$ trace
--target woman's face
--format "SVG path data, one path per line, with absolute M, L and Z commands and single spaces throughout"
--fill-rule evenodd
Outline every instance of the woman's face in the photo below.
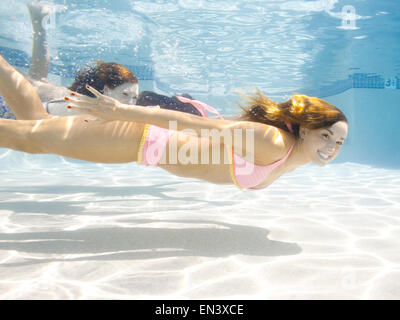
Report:
M 139 92 L 139 89 L 138 84 L 128 82 L 123 84 L 122 84 L 114 88 L 110 88 L 107 86 L 104 87 L 104 94 L 113 98 L 119 101 L 124 104 L 129 104 L 131 105 L 136 104 Z
M 334 159 L 339 153 L 348 133 L 348 124 L 343 121 L 339 121 L 330 127 L 319 129 L 311 130 L 304 128 L 300 128 L 300 136 L 303 140 L 303 146 L 306 154 L 312 162 L 322 167 Z

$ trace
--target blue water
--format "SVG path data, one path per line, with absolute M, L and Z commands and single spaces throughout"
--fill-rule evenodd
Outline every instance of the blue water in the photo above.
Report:
M 0 148 L 0 299 L 324 299 L 399 299 L 400 263 L 400 130 L 398 125 L 400 88 L 400 3 L 396 0 L 233 1 L 197 0 L 164 1 L 118 0 L 49 0 L 60 11 L 49 20 L 49 43 L 51 50 L 51 81 L 69 86 L 77 69 L 98 59 L 123 63 L 138 75 L 141 88 L 169 94 L 186 92 L 214 106 L 224 114 L 236 113 L 238 98 L 234 89 L 247 92 L 257 87 L 274 99 L 281 101 L 298 92 L 321 97 L 338 106 L 346 113 L 350 124 L 349 136 L 338 158 L 324 168 L 308 165 L 282 177 L 267 189 L 251 192 L 171 175 L 159 168 L 139 166 L 135 163 L 106 165 L 79 161 L 53 155 L 31 155 Z M 0 54 L 23 72 L 30 66 L 31 26 L 24 0 L 2 0 L 0 4 Z
M 238 112 L 236 89 L 248 92 L 257 87 L 275 100 L 284 100 L 296 92 L 321 97 L 337 105 L 346 113 L 351 125 L 349 137 L 341 155 L 334 162 L 355 162 L 398 168 L 400 163 L 400 131 L 397 121 L 400 115 L 400 109 L 397 102 L 400 95 L 400 3 L 392 0 L 375 1 L 371 0 L 255 1 L 159 0 L 155 1 L 111 0 L 77 1 L 73 0 L 49 0 L 59 11 L 49 21 L 49 42 L 52 56 L 51 77 L 65 85 L 70 84 L 77 69 L 97 59 L 125 64 L 137 74 L 143 88 L 169 94 L 186 92 L 217 107 L 224 114 Z M 13 0 L 0 3 L 0 53 L 24 71 L 29 64 L 31 45 L 31 28 L 25 1 Z

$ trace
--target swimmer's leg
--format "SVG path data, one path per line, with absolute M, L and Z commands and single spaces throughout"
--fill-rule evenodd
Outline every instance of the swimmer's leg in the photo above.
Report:
M 53 154 L 81 160 L 104 163 L 122 163 L 136 161 L 138 150 L 143 132 L 144 125 L 132 122 L 112 121 L 104 123 L 92 121 L 86 122 L 87 116 L 72 116 L 70 117 L 54 117 L 50 119 L 38 120 L 12 120 L 0 119 L 0 148 L 7 148 L 33 154 Z
M 47 78 L 50 62 L 49 48 L 48 46 L 46 30 L 43 26 L 44 19 L 51 13 L 51 9 L 47 3 L 47 5 L 42 3 L 35 2 L 31 2 L 27 4 L 30 14 L 32 26 L 33 43 L 32 50 L 32 60 L 30 68 L 28 74 L 32 79 L 36 80 L 40 80 L 43 78 Z
M 0 94 L 4 99 L 11 110 L 15 115 L 17 119 L 47 119 L 53 117 L 47 113 L 42 106 L 42 103 L 35 89 L 27 79 L 19 72 L 14 68 L 0 55 Z

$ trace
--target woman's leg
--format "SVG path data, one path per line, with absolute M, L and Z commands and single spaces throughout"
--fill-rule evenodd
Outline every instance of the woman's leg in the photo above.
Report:
M 42 3 L 32 2 L 28 4 L 28 7 L 31 19 L 33 35 L 32 58 L 31 66 L 28 72 L 28 74 L 32 79 L 39 80 L 43 78 L 47 78 L 50 62 L 50 58 L 48 44 L 47 39 L 46 30 L 43 26 L 43 21 L 45 17 L 51 13 L 51 9 L 49 6 Z
M 115 121 L 105 123 L 101 122 L 86 122 L 87 116 L 53 117 L 46 113 L 42 107 L 40 99 L 35 90 L 22 74 L 17 71 L 0 56 L 0 93 L 14 112 L 18 119 L 29 119 L 27 120 L 16 120 L 0 119 L 0 148 L 6 148 L 29 153 L 49 153 L 89 161 L 107 163 L 119 163 L 136 161 L 138 149 L 142 135 L 144 126 L 133 122 Z
M 47 113 L 42 106 L 42 103 L 35 89 L 27 79 L 19 72 L 14 68 L 0 55 L 0 94 L 17 118 L 22 120 L 27 119 L 47 119 L 53 117 Z
M 54 154 L 87 161 L 106 163 L 120 163 L 136 161 L 139 146 L 143 131 L 144 125 L 132 122 L 115 121 L 103 123 L 104 122 L 86 122 L 87 116 L 73 116 L 69 117 L 54 117 L 50 119 L 38 120 L 12 120 L 0 119 L 0 148 L 8 148 L 19 151 L 35 154 Z

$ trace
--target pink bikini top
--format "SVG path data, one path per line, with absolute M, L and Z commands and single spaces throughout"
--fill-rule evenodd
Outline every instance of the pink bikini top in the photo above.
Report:
M 269 165 L 261 166 L 250 162 L 242 158 L 232 151 L 233 157 L 233 161 L 230 162 L 230 171 L 232 179 L 236 186 L 242 189 L 257 190 L 254 187 L 262 183 L 274 169 L 286 161 L 293 149 L 295 143 L 293 143 L 285 157 Z
M 228 152 L 231 157 L 230 166 L 230 171 L 231 177 L 235 185 L 241 189 L 257 190 L 254 187 L 262 183 L 274 169 L 286 161 L 293 149 L 295 143 L 293 143 L 285 157 L 269 165 L 261 166 L 248 161 L 233 152 L 232 146 Z M 181 101 L 185 103 L 190 103 L 195 106 L 204 117 L 209 117 L 205 111 L 217 114 L 219 118 L 223 119 L 217 110 L 210 106 L 209 106 L 202 102 L 181 97 L 176 97 Z M 292 125 L 288 123 L 287 126 L 292 134 L 293 132 Z

